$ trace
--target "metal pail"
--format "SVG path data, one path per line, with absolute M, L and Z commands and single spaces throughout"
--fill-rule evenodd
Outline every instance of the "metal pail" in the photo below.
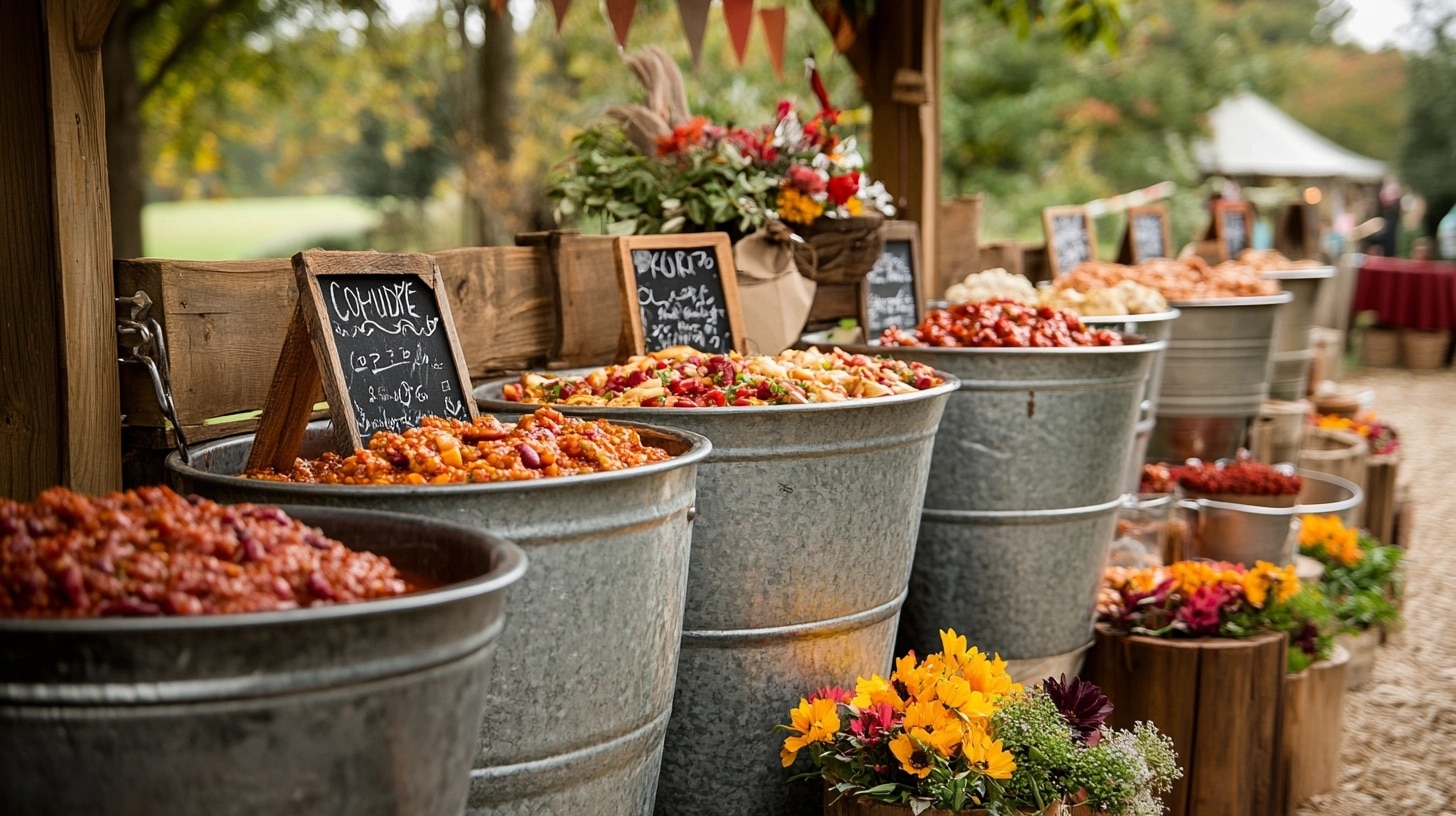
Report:
M 1275 344 L 1270 373 L 1270 398 L 1282 400 L 1298 400 L 1306 396 L 1309 370 L 1314 354 L 1310 345 L 1310 333 L 1321 291 L 1327 281 L 1335 276 L 1336 269 L 1331 266 L 1265 271 L 1262 275 L 1265 279 L 1278 280 L 1283 290 L 1293 294 L 1293 299 L 1280 313 L 1275 330 Z
M 619 471 L 528 481 L 436 486 L 337 486 L 281 483 L 238 478 L 252 444 L 251 435 L 195 447 L 190 468 L 174 454 L 167 463 L 181 489 L 223 501 L 281 502 L 388 509 L 459 523 L 512 538 L 530 555 L 533 569 L 512 593 L 509 625 L 501 640 L 471 779 L 469 813 L 525 812 L 639 814 L 650 812 L 671 699 L 681 632 L 697 465 L 711 449 L 709 441 L 691 433 L 637 426 L 645 441 L 675 454 L 672 460 Z M 315 452 L 329 440 L 326 423 L 315 423 L 307 441 Z
M 1156 411 L 1158 419 L 1147 454 L 1151 461 L 1179 461 L 1194 457 L 1213 459 L 1233 456 L 1243 444 L 1248 422 L 1257 414 L 1267 397 L 1276 321 L 1281 309 L 1295 297 L 1290 291 L 1275 295 L 1179 302 L 1180 317 L 1173 323 Z
M 462 810 L 492 663 L 501 636 L 506 590 L 526 573 L 526 558 L 514 544 L 475 530 L 399 514 L 284 506 L 290 515 L 355 548 L 385 555 L 400 568 L 446 584 L 440 589 L 389 599 L 274 612 L 158 618 L 0 619 L 0 812 L 41 816 L 106 813 L 121 816 L 252 816 L 265 813 L 454 816 Z
M 896 624 L 908 582 L 934 438 L 947 400 L 959 384 L 950 376 L 946 384 L 913 394 L 807 405 L 680 409 L 557 405 L 563 413 L 620 420 L 630 418 L 697 431 L 713 441 L 713 451 L 699 469 L 697 509 L 678 681 L 657 795 L 658 814 L 798 816 L 819 808 L 819 786 L 784 783 L 795 771 L 780 768 L 777 759 L 783 736 L 771 730 L 802 697 L 827 684 L 851 687 L 856 677 L 890 671 Z M 475 391 L 483 410 L 519 410 L 519 404 L 499 402 L 503 380 L 483 385 Z

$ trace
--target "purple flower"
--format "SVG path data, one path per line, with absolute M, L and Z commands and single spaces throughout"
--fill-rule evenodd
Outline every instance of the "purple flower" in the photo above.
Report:
M 1043 689 L 1057 707 L 1063 717 L 1087 746 L 1096 746 L 1100 741 L 1100 730 L 1114 709 L 1111 702 L 1096 685 L 1076 677 L 1069 680 L 1063 673 L 1059 679 L 1047 678 L 1043 683 Z

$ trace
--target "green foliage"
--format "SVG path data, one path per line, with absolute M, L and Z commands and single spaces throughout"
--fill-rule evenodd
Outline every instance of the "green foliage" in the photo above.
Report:
M 1399 163 L 1402 178 L 1418 192 L 1432 199 L 1449 199 L 1456 196 L 1456 38 L 1448 30 L 1456 19 L 1456 11 L 1435 20 L 1429 27 L 1430 47 L 1425 53 L 1411 56 L 1409 64 L 1407 121 L 1403 135 Z
M 1377 540 L 1362 534 L 1359 541 L 1363 557 L 1351 566 L 1327 562 L 1322 582 L 1323 589 L 1333 600 L 1333 613 L 1345 630 L 1355 632 L 1366 630 L 1373 626 L 1392 624 L 1399 620 L 1399 609 L 1390 598 L 1400 592 L 1403 552 L 1398 548 L 1380 545 Z

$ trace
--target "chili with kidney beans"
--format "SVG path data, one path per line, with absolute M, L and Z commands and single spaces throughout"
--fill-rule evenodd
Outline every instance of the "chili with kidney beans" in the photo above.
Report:
M 912 332 L 893 327 L 886 330 L 880 338 L 883 346 L 921 347 L 1007 347 L 1030 348 L 1123 345 L 1122 336 L 1114 331 L 1087 328 L 1075 314 L 1063 310 L 1028 305 L 1004 299 L 954 305 L 930 312 Z
M 268 611 L 396 596 L 415 590 L 384 556 L 354 550 L 291 518 L 276 507 L 242 504 L 227 507 L 199 497 L 183 498 L 166 487 L 147 487 L 95 499 L 60 488 L 48 489 L 29 505 L 0 499 L 0 617 L 86 617 L 188 615 Z
M 330 452 L 315 460 L 298 459 L 289 474 L 267 469 L 247 472 L 247 477 L 265 480 L 338 485 L 410 485 L 478 483 L 525 480 L 619 470 L 672 458 L 663 449 L 644 444 L 637 430 L 608 422 L 568 417 L 546 407 L 513 423 L 504 423 L 489 415 L 480 416 L 473 422 L 426 416 L 419 427 L 397 433 L 380 431 L 369 440 L 369 447 L 344 458 Z

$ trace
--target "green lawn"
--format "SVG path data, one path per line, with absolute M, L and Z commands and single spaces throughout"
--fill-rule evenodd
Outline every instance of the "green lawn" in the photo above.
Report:
M 359 200 L 342 196 L 320 196 L 171 202 L 148 204 L 142 213 L 145 254 L 151 257 L 196 260 L 225 260 L 289 256 L 302 249 L 360 235 L 378 222 L 380 214 Z

